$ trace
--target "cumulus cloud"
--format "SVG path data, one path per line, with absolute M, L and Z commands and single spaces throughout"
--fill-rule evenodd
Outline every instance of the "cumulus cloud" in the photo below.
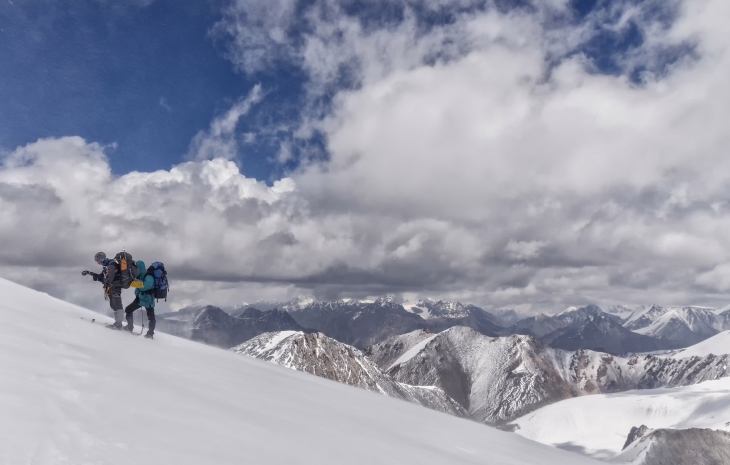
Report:
M 730 33 L 719 18 L 730 16 L 730 5 L 721 0 L 664 2 L 659 10 L 620 1 L 577 22 L 565 1 L 540 2 L 532 8 L 502 9 L 487 2 L 382 0 L 379 7 L 399 10 L 385 22 L 351 2 L 244 1 L 233 2 L 215 32 L 229 36 L 229 57 L 243 71 L 253 74 L 285 59 L 308 75 L 309 104 L 303 108 L 298 138 L 320 133 L 328 156 L 310 159 L 272 186 L 242 176 L 235 164 L 238 120 L 264 96 L 259 86 L 191 142 L 190 161 L 166 171 L 112 176 L 101 146 L 75 138 L 41 140 L 8 154 L 0 172 L 0 239 L 11 246 L 0 251 L 0 272 L 42 282 L 56 269 L 83 268 L 100 246 L 110 251 L 125 246 L 141 258 L 169 261 L 182 302 L 206 298 L 240 300 L 309 291 L 323 298 L 401 293 L 457 298 L 491 307 L 522 305 L 539 311 L 586 303 L 699 303 L 724 306 L 729 245 L 730 212 L 727 207 L 730 135 L 725 128 L 729 115 Z M 587 47 L 608 28 L 621 39 L 631 27 L 639 38 L 614 59 L 614 69 L 602 71 Z M 279 161 L 291 161 L 295 155 L 283 144 Z

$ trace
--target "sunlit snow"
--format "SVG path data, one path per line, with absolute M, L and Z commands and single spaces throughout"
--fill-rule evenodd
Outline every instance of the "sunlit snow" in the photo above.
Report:
M 0 279 L 0 442 L 0 463 L 9 465 L 204 464 L 415 464 L 586 465 L 598 462 L 462 419 L 240 355 L 163 334 L 149 340 L 121 332 L 114 332 L 82 318 L 100 318 L 98 314 Z
M 573 451 L 581 452 L 597 458 L 605 459 L 613 457 L 620 452 L 632 427 L 645 425 L 652 429 L 665 428 L 681 429 L 690 428 L 706 428 L 730 431 L 730 377 L 685 387 L 630 391 L 614 394 L 602 394 L 569 399 L 544 407 L 512 422 L 519 425 L 518 434 L 540 442 Z

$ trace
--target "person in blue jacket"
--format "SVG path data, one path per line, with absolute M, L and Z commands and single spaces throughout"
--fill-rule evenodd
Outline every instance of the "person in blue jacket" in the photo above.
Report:
M 128 324 L 124 328 L 125 330 L 132 331 L 134 326 L 133 319 L 133 312 L 142 307 L 146 309 L 149 325 L 148 331 L 145 335 L 146 338 L 153 338 L 155 328 L 156 324 L 154 308 L 155 307 L 154 290 L 155 284 L 154 277 L 148 273 L 144 262 L 140 260 L 136 262 L 140 271 L 139 282 L 133 285 L 135 288 L 135 300 L 125 308 L 126 319 Z

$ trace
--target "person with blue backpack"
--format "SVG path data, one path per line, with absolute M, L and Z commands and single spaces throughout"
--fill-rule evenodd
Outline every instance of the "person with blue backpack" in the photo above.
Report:
M 155 313 L 155 300 L 159 298 L 166 298 L 167 290 L 167 281 L 166 272 L 164 266 L 161 262 L 155 262 L 148 268 L 145 267 L 145 263 L 139 259 L 137 266 L 140 271 L 139 279 L 132 284 L 135 289 L 135 300 L 125 308 L 127 324 L 124 329 L 132 332 L 134 325 L 133 313 L 138 309 L 144 307 L 146 311 L 149 323 L 149 328 L 145 336 L 147 338 L 153 339 L 156 324 Z

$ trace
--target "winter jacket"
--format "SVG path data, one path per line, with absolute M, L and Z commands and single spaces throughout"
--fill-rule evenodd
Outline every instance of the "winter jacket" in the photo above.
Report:
M 147 269 L 144 262 L 139 260 L 136 262 L 140 272 L 139 280 L 143 282 L 144 286 L 140 288 L 136 288 L 134 292 L 139 301 L 140 306 L 147 308 L 155 308 L 154 290 L 155 284 L 153 275 L 147 273 Z

